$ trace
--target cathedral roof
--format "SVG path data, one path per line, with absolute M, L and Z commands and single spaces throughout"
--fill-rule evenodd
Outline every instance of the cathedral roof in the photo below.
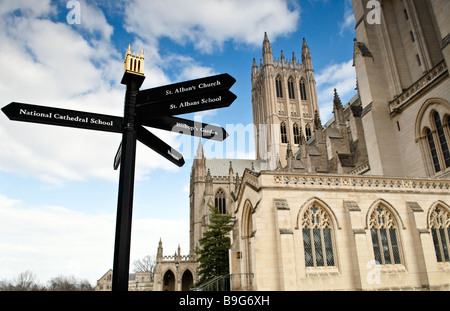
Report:
M 267 170 L 267 162 L 262 160 L 242 159 L 210 159 L 206 158 L 206 168 L 209 169 L 212 176 L 229 176 L 230 162 L 233 170 L 233 174 L 237 173 L 242 176 L 246 168 L 252 170 L 256 172 L 260 172 L 262 170 Z

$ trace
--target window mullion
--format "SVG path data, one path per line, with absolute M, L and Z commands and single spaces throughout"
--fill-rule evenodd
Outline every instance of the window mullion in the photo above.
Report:
M 377 231 L 377 236 L 378 242 L 380 249 L 380 257 L 382 261 L 381 265 L 385 265 L 385 258 L 384 253 L 382 240 L 381 235 L 381 230 L 379 229 L 375 230 Z
M 320 229 L 321 244 L 322 248 L 323 257 L 324 263 L 324 267 L 327 267 L 327 255 L 325 241 L 323 231 L 323 229 Z
M 311 245 L 312 254 L 313 262 L 313 267 L 317 267 L 316 255 L 315 248 L 314 237 L 313 228 L 310 228 Z

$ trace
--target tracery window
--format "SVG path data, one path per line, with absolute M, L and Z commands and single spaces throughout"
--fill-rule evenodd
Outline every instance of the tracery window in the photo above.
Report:
M 306 267 L 326 267 L 335 266 L 335 260 L 333 242 L 332 222 L 330 217 L 326 211 L 317 204 L 313 204 L 304 212 L 302 222 L 303 241 L 305 257 L 305 263 Z
M 305 83 L 304 80 L 301 80 L 299 84 L 299 87 L 301 96 L 301 100 L 307 100 L 306 89 Z
M 282 98 L 283 96 L 282 85 L 282 81 L 280 76 L 277 76 L 275 83 L 276 81 L 276 93 L 278 98 Z
M 401 264 L 401 258 L 399 244 L 397 225 L 394 217 L 390 210 L 384 206 L 380 204 L 372 213 L 370 216 L 369 226 L 371 233 L 374 254 L 376 262 L 380 265 Z
M 445 165 L 446 167 L 450 167 L 450 154 L 448 145 L 447 141 L 442 124 L 439 113 L 438 112 L 434 112 L 433 117 L 434 117 L 434 121 L 439 139 L 440 147 L 442 151 L 444 158 Z
M 300 144 L 300 134 L 299 127 L 297 123 L 296 122 L 293 126 L 294 142 L 294 144 Z
M 282 143 L 286 143 L 288 142 L 287 135 L 286 125 L 285 122 L 282 122 L 280 126 L 281 136 L 281 141 Z
M 312 134 L 311 129 L 309 124 L 308 123 L 305 127 L 305 129 L 306 141 L 307 141 L 311 138 Z
M 288 87 L 289 99 L 295 99 L 294 90 L 294 83 L 292 78 L 289 78 L 288 83 Z
M 219 212 L 219 213 L 224 214 L 226 214 L 226 200 L 224 191 L 221 189 L 220 189 L 216 192 L 215 199 L 215 206 Z
M 430 129 L 428 128 L 425 130 L 428 142 L 431 155 L 433 161 L 434 169 L 436 173 L 440 171 L 441 171 L 441 169 L 437 152 L 436 147 L 432 133 Z
M 430 216 L 430 225 L 436 256 L 438 262 L 450 262 L 450 256 L 449 252 L 450 246 L 450 214 L 448 210 L 438 205 L 432 212 Z

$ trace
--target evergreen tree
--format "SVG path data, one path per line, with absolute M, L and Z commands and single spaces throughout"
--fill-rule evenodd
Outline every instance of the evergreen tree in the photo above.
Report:
M 202 283 L 217 276 L 225 275 L 229 274 L 229 250 L 231 243 L 229 233 L 232 228 L 230 223 L 231 217 L 229 214 L 224 215 L 219 213 L 218 209 L 212 206 L 210 206 L 211 215 L 208 230 L 199 241 L 200 249 L 195 251 L 200 256 L 198 260 L 199 264 L 199 276 L 200 276 L 198 284 Z

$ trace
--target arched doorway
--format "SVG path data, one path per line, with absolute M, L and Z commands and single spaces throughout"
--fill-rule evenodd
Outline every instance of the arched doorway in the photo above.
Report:
M 183 274 L 182 279 L 182 291 L 189 291 L 190 288 L 193 284 L 193 276 L 190 270 L 186 270 Z
M 170 270 L 169 270 L 164 274 L 163 281 L 163 291 L 175 291 L 175 277 L 172 271 Z

